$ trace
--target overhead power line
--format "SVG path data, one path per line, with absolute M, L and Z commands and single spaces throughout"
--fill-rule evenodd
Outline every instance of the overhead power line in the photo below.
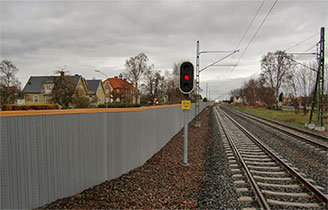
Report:
M 249 24 L 246 30 L 238 43 L 235 49 L 236 50 L 237 50 L 239 46 L 247 34 L 251 26 L 255 20 L 264 3 L 266 1 L 264 0 L 263 0 L 261 4 L 257 10 L 253 18 Z
M 258 8 L 253 18 L 249 24 L 248 25 L 244 33 L 236 46 L 234 51 L 236 51 L 240 45 L 241 43 L 244 39 L 253 23 L 258 15 L 266 0 L 263 0 L 259 7 Z M 230 63 L 229 65 L 234 67 L 234 69 L 237 65 L 238 64 L 233 65 L 231 64 L 233 62 L 230 62 Z M 217 89 L 219 87 L 218 85 Z
M 253 41 L 263 25 L 266 20 L 273 9 L 279 0 L 276 0 L 272 6 L 263 20 L 255 33 L 251 39 L 241 55 L 237 63 L 238 64 L 241 59 L 246 52 L 249 47 Z
M 237 52 L 239 52 L 239 50 L 236 50 L 227 55 L 222 58 L 221 58 L 217 60 L 205 67 L 200 70 L 199 69 L 199 73 L 205 70 L 210 67 L 215 65 L 217 63 L 232 55 Z
M 285 49 L 284 51 L 286 51 L 303 43 L 311 39 L 319 34 L 320 33 L 317 33 L 313 34 L 313 35 L 309 37 L 294 45 Z
M 317 46 L 317 44 L 312 45 L 311 47 L 304 51 L 305 52 L 307 52 L 311 50 Z
M 297 61 L 292 58 L 288 58 L 291 60 L 299 65 L 300 65 L 313 71 L 317 72 L 317 70 L 310 67 L 304 64 Z
M 258 8 L 253 18 L 249 24 L 248 24 L 247 28 L 241 38 L 237 45 L 236 44 L 235 51 L 236 51 L 240 45 L 241 43 L 244 39 L 253 23 L 258 15 L 266 0 L 263 0 L 259 7 Z M 230 66 L 231 64 L 233 62 L 230 62 Z M 235 66 L 237 65 L 232 65 Z
M 273 5 L 272 5 L 270 9 L 263 20 L 262 21 L 258 28 L 251 39 L 248 43 L 244 50 L 240 56 L 236 64 L 237 66 L 238 64 L 246 52 L 253 41 L 263 25 L 272 11 L 275 6 L 279 0 L 276 0 Z M 234 71 L 235 67 L 233 67 L 231 71 L 229 73 L 225 80 L 225 81 L 229 78 L 230 74 Z

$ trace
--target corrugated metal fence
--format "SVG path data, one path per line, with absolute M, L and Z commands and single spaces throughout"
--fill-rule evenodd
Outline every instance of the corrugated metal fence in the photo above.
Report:
M 1 117 L 0 125 L 1 129 L 0 153 L 0 179 L 1 183 L 0 196 L 0 209 L 15 208 L 34 208 L 53 201 L 59 198 L 69 196 L 100 183 L 117 177 L 145 163 L 150 157 L 161 149 L 183 126 L 183 114 L 179 105 L 138 111 L 87 113 L 79 113 L 48 115 L 14 116 Z M 194 118 L 195 108 L 192 104 L 192 109 L 189 113 L 189 122 Z M 201 103 L 201 110 L 209 104 Z

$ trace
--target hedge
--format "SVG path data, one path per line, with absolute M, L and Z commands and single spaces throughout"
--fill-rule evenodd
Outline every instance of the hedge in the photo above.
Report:
M 127 104 L 113 103 L 109 103 L 107 107 L 108 108 L 127 108 L 136 107 L 140 107 L 140 105 L 139 104 L 135 105 L 137 104 Z M 100 104 L 96 107 L 99 108 L 106 108 L 106 104 Z
M 2 107 L 2 111 L 7 111 L 24 110 L 44 110 L 53 109 L 57 109 L 60 107 L 56 104 L 45 104 L 43 105 L 3 105 Z

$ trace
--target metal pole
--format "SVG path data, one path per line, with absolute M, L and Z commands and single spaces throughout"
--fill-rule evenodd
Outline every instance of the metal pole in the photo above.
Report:
M 105 105 L 107 109 L 108 107 L 108 105 L 109 99 L 106 93 L 105 94 Z M 100 73 L 106 77 L 107 80 L 109 78 L 108 75 L 97 69 L 93 71 Z M 108 102 L 107 100 L 108 98 Z
M 325 68 L 324 64 L 325 64 L 324 60 L 325 54 L 324 56 L 325 51 L 324 49 L 325 33 L 325 29 L 323 26 L 321 29 L 320 48 L 320 70 L 320 75 L 319 88 L 319 92 L 318 97 L 319 95 L 318 104 L 319 105 L 317 110 L 318 112 L 318 118 L 317 116 L 318 125 L 322 127 L 324 126 L 323 124 L 324 106 L 324 68 Z
M 325 130 L 324 123 L 323 124 L 324 106 L 324 55 L 324 43 L 325 39 L 324 35 L 325 29 L 324 27 L 321 28 L 320 43 L 320 48 L 318 53 L 317 51 L 318 67 L 316 83 L 314 91 L 313 99 L 312 100 L 312 104 L 309 123 L 308 122 L 307 127 L 311 128 L 315 128 L 317 130 L 321 131 Z M 317 112 L 316 120 L 313 119 L 314 107 L 315 102 L 317 107 L 316 113 Z
M 188 110 L 183 110 L 184 114 L 184 146 L 183 161 L 183 165 L 185 166 L 189 166 L 188 159 L 188 118 L 187 120 L 188 116 Z
M 206 83 L 206 99 L 208 99 L 208 83 Z
M 199 45 L 200 45 L 199 41 L 197 41 L 196 54 L 196 98 L 195 115 L 196 119 L 195 126 L 197 127 L 201 127 L 200 120 L 199 112 L 200 110 L 200 105 L 199 98 L 198 98 L 200 94 L 200 89 L 199 91 L 200 85 L 200 77 L 199 73 L 200 53 Z

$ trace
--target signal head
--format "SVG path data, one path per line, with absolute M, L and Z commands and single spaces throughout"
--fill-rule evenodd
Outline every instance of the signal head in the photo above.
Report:
M 188 94 L 192 92 L 194 87 L 194 67 L 192 63 L 188 61 L 182 63 L 179 68 L 180 72 L 180 85 L 179 87 L 181 92 L 185 94 Z

